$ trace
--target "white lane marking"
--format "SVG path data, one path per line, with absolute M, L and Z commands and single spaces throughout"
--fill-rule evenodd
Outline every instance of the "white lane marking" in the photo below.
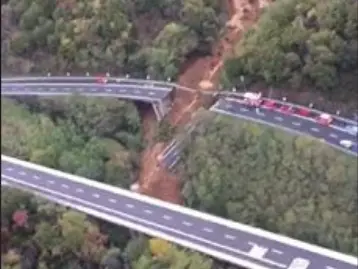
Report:
M 239 250 L 235 248 L 220 244 L 214 241 L 203 238 L 190 233 L 178 230 L 178 228 L 172 228 L 165 225 L 134 216 L 115 210 L 111 208 L 94 203 L 66 194 L 26 182 L 26 181 L 17 179 L 13 177 L 2 174 L 5 179 L 17 183 L 34 188 L 39 191 L 46 192 L 55 195 L 61 196 L 61 203 L 67 206 L 71 206 L 77 209 L 85 209 L 94 215 L 96 214 L 104 219 L 116 219 L 122 223 L 133 225 L 130 221 L 126 222 L 123 221 L 120 216 L 130 219 L 130 220 L 140 222 L 141 224 L 134 226 L 140 231 L 145 231 L 149 233 L 150 229 L 144 230 L 151 225 L 168 232 L 175 233 L 179 237 L 188 238 L 199 241 L 203 243 L 247 257 L 251 256 L 247 252 Z M 280 268 L 288 268 L 285 264 L 275 262 L 265 258 L 259 260 Z M 256 266 L 255 269 L 266 269 L 268 267 Z M 163 237 L 164 239 L 165 232 L 162 232 L 159 237 Z M 173 241 L 173 237 L 168 237 L 168 241 Z M 252 267 L 253 264 L 247 263 L 247 267 Z M 241 265 L 245 260 L 240 260 Z M 91 209 L 87 207 L 92 207 L 97 209 Z M 355 263 L 355 260 L 351 261 Z
M 135 90 L 134 93 L 136 94 L 140 94 L 140 91 L 139 90 Z
M 69 186 L 65 184 L 61 184 L 62 187 L 68 189 L 69 189 Z
M 155 92 L 151 91 L 150 90 L 149 95 L 155 95 Z
M 240 111 L 243 112 L 247 112 L 248 110 L 249 109 L 241 108 L 240 107 Z
M 100 196 L 100 195 L 96 193 L 95 193 L 91 195 L 94 197 L 97 198 L 101 197 Z
M 225 234 L 225 238 L 231 240 L 235 240 L 236 238 L 237 237 L 227 234 Z
M 330 266 L 326 266 L 325 269 L 337 269 L 337 268 Z
M 171 220 L 173 218 L 171 216 L 165 215 L 162 217 L 167 220 Z
M 333 138 L 338 138 L 338 135 L 333 133 L 329 134 L 329 136 Z
M 126 207 L 130 208 L 134 208 L 134 205 L 132 204 L 126 204 Z
M 118 202 L 117 201 L 117 200 L 111 198 L 110 200 L 109 198 L 109 202 L 114 203 Z
M 299 126 L 302 124 L 299 122 L 292 122 L 292 125 Z
M 152 214 L 152 211 L 150 210 L 144 210 L 144 212 L 148 214 Z
M 91 90 L 92 92 L 96 92 L 98 90 L 96 88 L 92 88 Z
M 107 92 L 112 92 L 112 89 L 106 89 Z
M 41 178 L 39 176 L 35 175 L 32 177 L 36 180 L 39 180 Z
M 278 254 L 283 254 L 283 252 L 279 250 L 275 249 L 272 249 L 272 252 Z
M 193 225 L 192 223 L 185 221 L 181 222 L 186 226 L 190 226 L 189 227 Z
M 77 187 L 76 192 L 81 193 L 85 192 L 81 189 L 79 188 L 78 188 Z
M 55 184 L 55 181 L 51 180 L 46 181 L 50 184 Z
M 278 121 L 283 121 L 283 118 L 281 117 L 277 117 L 279 116 L 273 118 Z
M 119 92 L 123 93 L 126 92 L 126 89 L 119 89 Z
M 26 172 L 22 171 L 20 171 L 19 174 L 23 176 L 26 175 Z
M 213 230 L 209 228 L 205 227 L 203 230 L 206 232 L 210 232 L 209 233 L 213 232 Z
M 11 171 L 15 170 L 11 167 L 9 167 L 4 170 L 8 171 Z
M 319 129 L 314 127 L 310 128 L 310 129 L 315 132 L 319 132 Z

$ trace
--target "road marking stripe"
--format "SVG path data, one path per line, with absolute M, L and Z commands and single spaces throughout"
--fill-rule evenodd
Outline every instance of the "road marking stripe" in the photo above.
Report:
M 19 174 L 23 176 L 26 175 L 26 172 L 22 171 L 20 171 Z
M 150 210 L 144 210 L 144 212 L 148 214 L 152 214 L 152 211 Z
M 315 132 L 319 132 L 319 129 L 314 127 L 310 128 L 310 129 Z
M 225 238 L 229 239 L 230 240 L 234 240 L 237 238 L 235 236 L 227 234 L 225 234 Z
M 181 222 L 186 226 L 190 226 L 189 227 L 193 225 L 192 223 L 185 221 Z
M 40 177 L 35 175 L 32 177 L 36 180 L 39 180 L 40 178 Z
M 134 208 L 134 205 L 132 204 L 126 204 L 126 207 L 130 208 Z
M 51 180 L 46 181 L 50 184 L 54 184 L 56 183 L 52 180 Z
M 112 203 L 116 203 L 117 201 L 116 200 L 111 198 L 111 199 L 108 200 Z
M 82 189 L 78 188 L 77 187 L 76 192 L 80 193 L 84 192 Z
M 4 170 L 8 171 L 13 171 L 14 169 L 10 167 L 9 167 Z
M 91 195 L 94 197 L 97 198 L 101 197 L 100 196 L 100 195 L 96 193 L 95 193 Z
M 299 122 L 292 122 L 292 125 L 299 126 L 302 124 Z
M 62 187 L 68 189 L 69 189 L 69 186 L 65 184 L 61 184 Z
M 283 118 L 281 117 L 277 117 L 279 116 L 273 118 L 278 121 L 283 121 Z
M 162 217 L 167 220 L 171 220 L 173 218 L 171 216 L 165 215 Z
M 209 228 L 205 227 L 203 230 L 206 232 L 210 232 L 209 233 L 213 232 L 213 230 Z

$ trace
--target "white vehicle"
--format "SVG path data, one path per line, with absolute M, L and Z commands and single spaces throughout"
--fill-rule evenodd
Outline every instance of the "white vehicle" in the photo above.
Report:
M 247 92 L 243 95 L 245 103 L 251 106 L 258 106 L 260 105 L 262 101 L 261 96 L 262 98 L 262 93 Z
M 354 144 L 352 141 L 348 140 L 340 140 L 339 144 L 340 142 L 340 146 L 341 145 L 346 148 L 350 149 Z
M 350 134 L 356 136 L 358 135 L 358 126 L 354 125 L 349 125 L 345 127 L 344 130 Z

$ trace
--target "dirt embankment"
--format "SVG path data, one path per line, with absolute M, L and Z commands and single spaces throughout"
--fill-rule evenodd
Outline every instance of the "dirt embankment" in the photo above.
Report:
M 260 13 L 260 9 L 270 0 L 228 0 L 225 2 L 230 18 L 226 25 L 226 32 L 222 39 L 213 47 L 212 56 L 204 57 L 192 60 L 184 65 L 182 72 L 177 82 L 180 85 L 194 89 L 199 89 L 208 91 L 212 91 L 217 87 L 219 80 L 219 73 L 223 65 L 224 60 L 232 55 L 234 46 L 242 36 L 243 32 L 253 25 L 257 20 Z M 156 124 L 153 115 L 148 111 L 142 116 L 145 135 L 149 145 L 142 155 L 141 168 L 139 179 L 140 192 L 169 202 L 178 203 L 182 202 L 180 190 L 180 184 L 173 174 L 160 167 L 158 162 L 157 157 L 164 148 L 164 144 L 153 143 L 153 131 Z M 168 116 L 170 123 L 174 126 L 181 126 L 187 123 L 190 119 L 192 114 L 202 105 L 202 101 L 197 93 L 176 90 L 175 93 L 172 110 Z

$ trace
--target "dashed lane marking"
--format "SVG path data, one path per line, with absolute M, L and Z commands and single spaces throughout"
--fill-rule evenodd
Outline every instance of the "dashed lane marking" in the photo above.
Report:
M 272 249 L 272 252 L 278 254 L 283 254 L 283 252 L 279 250 L 275 249 Z
M 54 184 L 56 183 L 52 180 L 51 180 L 46 181 L 50 184 Z
M 243 112 L 247 112 L 248 110 L 249 109 L 241 108 L 240 107 L 240 111 Z
M 81 189 L 79 188 L 78 188 L 77 187 L 76 192 L 81 193 L 85 192 Z
M 237 237 L 227 234 L 225 234 L 225 238 L 231 240 L 235 240 L 236 238 Z
M 35 175 L 32 177 L 36 180 L 39 180 L 40 178 L 40 177 Z
M 292 122 L 292 125 L 299 126 L 302 124 L 299 122 Z
M 189 226 L 189 227 L 193 225 L 192 223 L 185 221 L 181 222 L 184 224 L 182 225 L 188 226 Z
M 68 189 L 69 187 L 69 186 L 65 184 L 61 184 L 62 187 Z
M 162 217 L 167 220 L 171 220 L 173 218 L 171 216 L 165 215 Z
M 149 95 L 155 95 L 155 92 L 151 91 L 150 90 Z
M 311 130 L 315 132 L 319 132 L 319 129 L 314 127 L 312 127 Z
M 109 199 L 109 202 L 114 203 L 116 203 L 118 201 L 114 199 Z
M 9 167 L 4 170 L 8 171 L 13 171 L 14 169 L 10 167 Z
M 130 204 L 126 204 L 126 207 L 130 208 L 134 208 L 134 205 Z
M 97 198 L 101 197 L 100 196 L 100 195 L 96 193 L 95 193 L 91 195 L 94 197 Z
M 26 175 L 26 172 L 22 171 L 20 171 L 19 174 L 23 176 Z
M 209 228 L 204 227 L 206 228 L 202 229 L 206 232 L 210 233 L 214 231 L 213 230 Z
M 148 214 L 152 214 L 152 211 L 150 210 L 144 210 L 144 212 Z
M 107 92 L 112 92 L 112 89 L 106 89 Z
M 274 117 L 275 120 L 279 121 L 283 121 L 283 118 L 281 117 Z
M 338 138 L 338 135 L 337 135 L 333 133 L 329 134 L 329 136 L 333 138 Z

